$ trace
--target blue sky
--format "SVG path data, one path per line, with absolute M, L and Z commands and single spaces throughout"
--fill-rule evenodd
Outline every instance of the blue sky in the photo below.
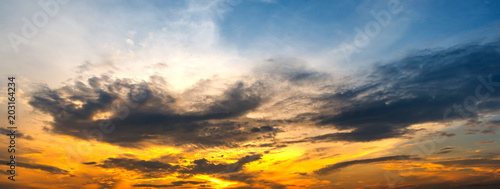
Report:
M 136 40 L 145 40 L 150 33 L 160 32 L 167 29 L 177 33 L 165 37 L 183 44 L 197 45 L 204 42 L 194 36 L 199 34 L 189 23 L 200 26 L 201 22 L 213 24 L 213 45 L 237 51 L 242 56 L 256 57 L 281 55 L 286 56 L 295 56 L 311 61 L 315 58 L 322 57 L 329 58 L 327 54 L 340 48 L 341 44 L 352 42 L 356 34 L 355 27 L 363 30 L 367 23 L 375 20 L 370 11 L 380 12 L 387 9 L 387 1 L 254 1 L 205 2 L 201 1 L 152 1 L 148 2 L 126 1 L 86 2 L 73 1 L 61 7 L 59 16 L 51 18 L 49 25 L 67 26 L 68 36 L 77 35 L 73 39 L 98 40 L 94 45 L 105 42 L 123 45 L 123 41 L 118 41 L 120 36 L 124 36 L 133 30 Z M 370 44 L 354 56 L 351 63 L 372 63 L 377 61 L 390 59 L 413 50 L 446 47 L 462 43 L 491 40 L 498 37 L 499 2 L 493 1 L 398 1 L 403 11 L 392 16 L 389 25 L 381 28 L 381 32 L 371 39 Z M 12 32 L 20 34 L 22 25 L 21 18 L 41 10 L 39 6 L 24 1 L 7 3 L 23 8 L 11 9 L 3 5 L 2 17 L 6 26 L 2 31 L 5 35 Z M 75 28 L 68 27 L 68 21 L 74 23 Z M 3 38 L 2 43 L 9 43 L 8 38 Z M 167 26 L 175 22 L 183 24 Z M 187 35 L 181 38 L 176 34 Z M 51 32 L 43 29 L 39 32 Z M 66 23 L 61 22 L 64 17 Z
M 276 1 L 272 3 L 255 1 L 246 1 L 234 7 L 219 24 L 221 33 L 225 42 L 233 44 L 239 49 L 243 50 L 257 46 L 261 41 L 269 38 L 278 40 L 275 48 L 288 43 L 297 43 L 303 46 L 304 50 L 319 51 L 339 45 L 345 39 L 353 36 L 355 27 L 363 28 L 367 22 L 374 20 L 369 11 L 387 10 L 384 1 Z M 465 35 L 462 41 L 455 41 L 455 44 L 499 35 L 493 30 L 489 32 L 473 34 L 463 34 L 487 28 L 498 28 L 499 3 L 494 1 L 400 1 L 405 11 L 393 17 L 392 25 L 401 24 L 406 29 L 390 28 L 396 31 L 400 38 L 386 49 L 379 49 L 383 52 L 403 51 L 412 49 L 440 47 L 439 41 L 461 34 Z M 471 11 L 470 7 L 475 7 Z

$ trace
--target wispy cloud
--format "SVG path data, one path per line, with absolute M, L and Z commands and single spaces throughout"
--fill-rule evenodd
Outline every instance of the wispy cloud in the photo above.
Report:
M 477 145 L 488 144 L 493 144 L 497 142 L 494 140 L 489 140 L 487 141 L 480 141 L 476 142 Z
M 376 158 L 366 159 L 348 161 L 332 164 L 324 167 L 320 169 L 314 171 L 314 173 L 321 175 L 325 175 L 339 170 L 350 166 L 362 164 L 378 163 L 381 162 L 393 161 L 410 160 L 408 159 L 417 160 L 420 158 L 407 155 L 398 155 L 396 156 L 389 156 Z
M 22 167 L 30 169 L 34 169 L 43 171 L 48 172 L 52 174 L 68 174 L 69 172 L 69 171 L 56 167 L 49 165 L 44 165 L 40 164 L 32 163 L 16 162 L 16 166 Z M 0 159 L 0 163 L 5 165 L 9 163 L 9 161 L 1 160 Z

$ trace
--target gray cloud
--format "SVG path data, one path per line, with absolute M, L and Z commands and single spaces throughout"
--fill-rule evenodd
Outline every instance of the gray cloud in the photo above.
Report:
M 108 159 L 97 165 L 98 166 L 104 168 L 122 168 L 128 170 L 140 172 L 144 173 L 159 172 L 168 173 L 172 173 L 176 171 L 181 168 L 180 166 L 176 165 L 172 165 L 170 164 L 157 161 L 150 161 L 134 159 L 124 158 L 108 158 Z
M 248 184 L 249 186 L 232 187 L 232 188 L 237 189 L 253 189 L 257 188 L 252 186 L 258 185 L 262 185 L 267 186 L 273 189 L 279 189 L 286 188 L 286 186 L 275 182 L 263 179 L 259 179 L 259 177 L 258 173 L 249 173 L 239 172 L 237 173 L 231 173 L 222 177 L 219 177 L 219 178 L 230 181 L 236 181 Z
M 480 141 L 476 142 L 477 145 L 488 144 L 492 144 L 497 142 L 494 140 L 490 140 L 488 141 Z
M 114 112 L 109 121 L 117 127 L 112 133 L 104 135 L 103 141 L 117 145 L 139 147 L 138 142 L 151 141 L 161 144 L 180 145 L 191 144 L 208 147 L 219 146 L 236 147 L 242 142 L 255 139 L 262 133 L 277 131 L 270 121 L 246 118 L 242 116 L 253 111 L 258 111 L 260 107 L 278 92 L 283 95 L 282 101 L 273 104 L 277 110 L 287 105 L 292 109 L 301 109 L 302 105 L 314 107 L 309 111 L 286 121 L 319 126 L 329 126 L 346 132 L 330 133 L 284 143 L 327 141 L 368 142 L 382 139 L 402 137 L 415 132 L 408 126 L 420 123 L 442 121 L 445 110 L 452 108 L 448 119 L 475 119 L 479 114 L 495 112 L 500 101 L 500 93 L 482 85 L 478 75 L 495 82 L 500 80 L 500 41 L 486 44 L 468 44 L 442 50 L 433 49 L 414 52 L 401 59 L 375 66 L 366 78 L 360 78 L 349 84 L 336 84 L 332 79 L 332 75 L 310 69 L 298 60 L 290 59 L 270 59 L 268 64 L 256 70 L 250 78 L 256 78 L 234 82 L 226 87 L 219 95 L 206 95 L 202 92 L 210 88 L 213 81 L 209 79 L 200 81 L 180 95 L 169 91 L 166 82 L 160 76 L 153 76 L 150 82 L 136 82 L 126 79 L 112 79 L 106 76 L 95 77 L 56 89 L 45 87 L 33 95 L 29 105 L 54 117 L 52 132 L 88 139 L 81 131 L 98 129 L 103 120 L 93 120 L 94 116 L 131 103 L 138 103 L 137 107 L 131 108 L 124 120 L 120 118 L 120 112 Z M 460 107 L 466 97 L 474 96 L 477 85 L 483 86 L 480 94 L 492 93 L 486 101 L 479 101 L 471 111 Z M 495 133 L 496 127 L 485 128 L 481 133 Z M 79 101 L 83 103 L 78 107 L 70 101 Z M 442 136 L 451 137 L 455 134 L 441 133 Z M 302 94 L 297 94 L 298 89 L 307 89 Z M 287 101 L 302 101 L 299 105 Z M 187 100 L 190 107 L 183 106 Z M 142 100 L 136 100 L 142 96 L 147 96 Z M 279 87 L 284 84 L 288 87 Z
M 15 133 L 17 138 L 18 137 L 22 139 L 33 140 L 33 139 L 34 138 L 29 135 L 24 135 L 26 134 L 19 132 L 21 131 L 16 130 Z M 0 127 L 0 133 L 3 135 L 10 134 L 11 130 L 6 128 Z
M 445 154 L 455 151 L 456 147 L 451 147 L 449 146 L 441 149 L 437 152 L 435 153 L 438 154 Z
M 69 171 L 52 166 L 48 165 L 44 165 L 40 164 L 32 163 L 16 162 L 16 166 L 31 169 L 35 169 L 47 172 L 54 174 L 68 174 L 69 172 Z M 9 161 L 4 160 L 0 160 L 0 163 L 5 165 L 9 163 Z
M 320 125 L 332 125 L 338 129 L 344 130 L 353 129 L 353 132 L 329 134 L 312 138 L 316 140 L 371 141 L 387 138 L 398 137 L 413 132 L 406 128 L 413 124 L 435 121 L 442 121 L 445 110 L 461 105 L 468 96 L 474 96 L 476 87 L 482 83 L 477 79 L 479 75 L 487 78 L 490 74 L 493 81 L 500 81 L 500 42 L 485 44 L 470 44 L 443 50 L 429 50 L 417 52 L 399 60 L 378 66 L 369 76 L 365 84 L 359 87 L 323 95 L 319 100 L 327 102 L 320 114 L 313 118 Z M 453 112 L 449 115 L 449 119 L 475 118 L 482 110 L 480 106 L 476 106 L 479 111 L 469 111 L 465 110 Z M 490 94 L 490 101 L 498 102 L 499 92 Z M 481 95 L 490 92 L 486 87 L 482 86 Z
M 457 135 L 453 133 L 449 133 L 442 131 L 440 132 L 439 132 L 434 133 L 438 136 L 447 137 L 452 137 Z
M 21 184 L 19 182 L 15 182 L 9 183 L 3 182 L 5 183 L 0 183 L 0 188 L 18 189 L 42 189 L 38 187 L 34 187 Z
M 146 177 L 153 177 L 157 178 L 167 174 L 178 173 L 191 175 L 202 174 L 217 174 L 234 173 L 243 170 L 244 165 L 251 162 L 256 161 L 261 159 L 261 155 L 248 155 L 239 159 L 237 162 L 229 164 L 218 164 L 210 162 L 205 158 L 192 161 L 192 165 L 184 166 L 175 165 L 154 160 L 143 160 L 127 158 L 109 158 L 100 163 L 95 166 L 97 166 L 108 169 L 113 168 L 119 168 L 127 170 L 139 172 L 143 173 Z M 87 163 L 88 165 L 92 165 L 92 163 Z
M 208 183 L 204 181 L 175 181 L 168 185 L 161 185 L 145 184 L 141 184 L 131 185 L 134 187 L 143 187 L 158 188 L 171 187 L 182 186 L 186 184 L 198 185 L 201 184 Z
M 219 96 L 211 98 L 210 103 L 198 105 L 196 111 L 188 111 L 177 103 L 178 99 L 166 89 L 155 87 L 158 83 L 136 82 L 126 79 L 111 80 L 108 76 L 89 78 L 87 84 L 80 82 L 57 89 L 43 88 L 32 96 L 30 103 L 35 109 L 47 113 L 53 117 L 52 131 L 59 134 L 69 135 L 84 139 L 90 139 L 81 132 L 94 129 L 103 130 L 98 126 L 110 123 L 117 127 L 112 133 L 104 136 L 102 141 L 125 146 L 133 146 L 137 143 L 149 139 L 155 139 L 177 145 L 194 144 L 210 146 L 225 145 L 229 146 L 235 142 L 247 140 L 255 135 L 248 130 L 240 129 L 249 123 L 237 121 L 239 116 L 258 107 L 264 99 L 261 97 L 263 88 L 262 84 L 258 82 L 250 85 L 240 82 L 231 85 Z M 94 116 L 107 112 L 113 113 L 109 119 L 93 120 Z M 71 101 L 79 101 L 81 105 L 75 104 Z
M 332 79 L 331 75 L 325 72 L 317 71 L 312 69 L 308 67 L 306 62 L 297 59 L 289 58 L 278 57 L 266 60 L 266 65 L 259 67 L 255 70 L 257 76 L 262 77 L 266 79 L 271 79 L 275 81 L 280 83 L 287 82 L 293 85 L 299 86 L 314 85 L 320 86 Z
M 322 168 L 314 171 L 314 173 L 318 174 L 319 175 L 324 175 L 337 171 L 346 167 L 352 166 L 354 165 L 365 164 L 383 162 L 389 161 L 408 160 L 410 159 L 415 160 L 419 160 L 417 159 L 419 158 L 406 155 L 400 155 L 396 156 L 391 156 L 368 159 L 367 159 L 348 161 L 332 164 Z
M 453 160 L 441 161 L 433 162 L 433 163 L 442 165 L 447 166 L 452 166 L 471 167 L 500 167 L 500 160 L 490 159 L 478 158 L 480 159 L 469 159 Z
M 194 165 L 190 166 L 186 169 L 179 171 L 180 173 L 199 174 L 206 174 L 223 173 L 227 173 L 238 172 L 242 170 L 244 165 L 251 162 L 256 161 L 261 159 L 261 155 L 247 155 L 247 156 L 240 158 L 237 162 L 230 164 L 219 164 L 211 163 L 207 160 L 205 159 L 201 159 L 193 161 Z

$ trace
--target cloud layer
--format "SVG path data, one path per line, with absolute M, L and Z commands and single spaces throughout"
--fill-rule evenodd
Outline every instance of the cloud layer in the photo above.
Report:
M 168 88 L 168 84 L 162 77 L 154 76 L 148 81 L 139 82 L 128 79 L 112 79 L 107 76 L 93 77 L 84 82 L 80 81 L 57 89 L 44 88 L 33 95 L 30 103 L 35 109 L 47 113 L 53 117 L 52 130 L 56 133 L 75 136 L 84 139 L 89 139 L 83 132 L 94 130 L 116 128 L 101 138 L 105 142 L 132 147 L 138 142 L 149 140 L 177 145 L 191 144 L 209 146 L 236 146 L 240 143 L 255 139 L 260 131 L 266 132 L 274 130 L 269 126 L 270 120 L 245 117 L 249 113 L 268 113 L 261 108 L 276 109 L 286 108 L 298 110 L 310 108 L 289 121 L 308 125 L 327 126 L 343 131 L 306 138 L 297 142 L 312 141 L 340 141 L 365 142 L 404 136 L 413 132 L 409 127 L 414 124 L 452 120 L 474 119 L 484 114 L 494 112 L 500 93 L 494 91 L 500 85 L 495 81 L 500 81 L 500 42 L 482 44 L 468 44 L 446 49 L 432 49 L 414 52 L 401 59 L 376 66 L 368 76 L 355 79 L 349 87 L 337 85 L 330 74 L 313 70 L 293 59 L 271 59 L 269 65 L 255 70 L 253 75 L 222 85 L 216 93 L 208 95 L 203 93 L 216 85 L 212 80 L 203 80 L 181 94 L 172 92 Z M 294 105 L 291 101 L 306 102 L 301 105 Z

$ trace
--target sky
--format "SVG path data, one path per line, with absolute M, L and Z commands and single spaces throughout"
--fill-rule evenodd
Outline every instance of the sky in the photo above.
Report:
M 5 149 L 0 150 L 0 188 L 233 188 L 269 188 L 274 189 L 293 188 L 500 188 L 500 148 L 497 131 L 500 125 L 500 2 L 452 0 L 308 1 L 263 0 L 209 1 L 89 1 L 67 0 L 13 1 L 1 0 L 0 12 L 0 114 L 5 116 L 0 120 L 0 142 Z M 9 152 L 9 104 L 9 77 L 15 77 L 16 152 Z M 15 154 L 15 181 L 9 179 L 11 156 Z

